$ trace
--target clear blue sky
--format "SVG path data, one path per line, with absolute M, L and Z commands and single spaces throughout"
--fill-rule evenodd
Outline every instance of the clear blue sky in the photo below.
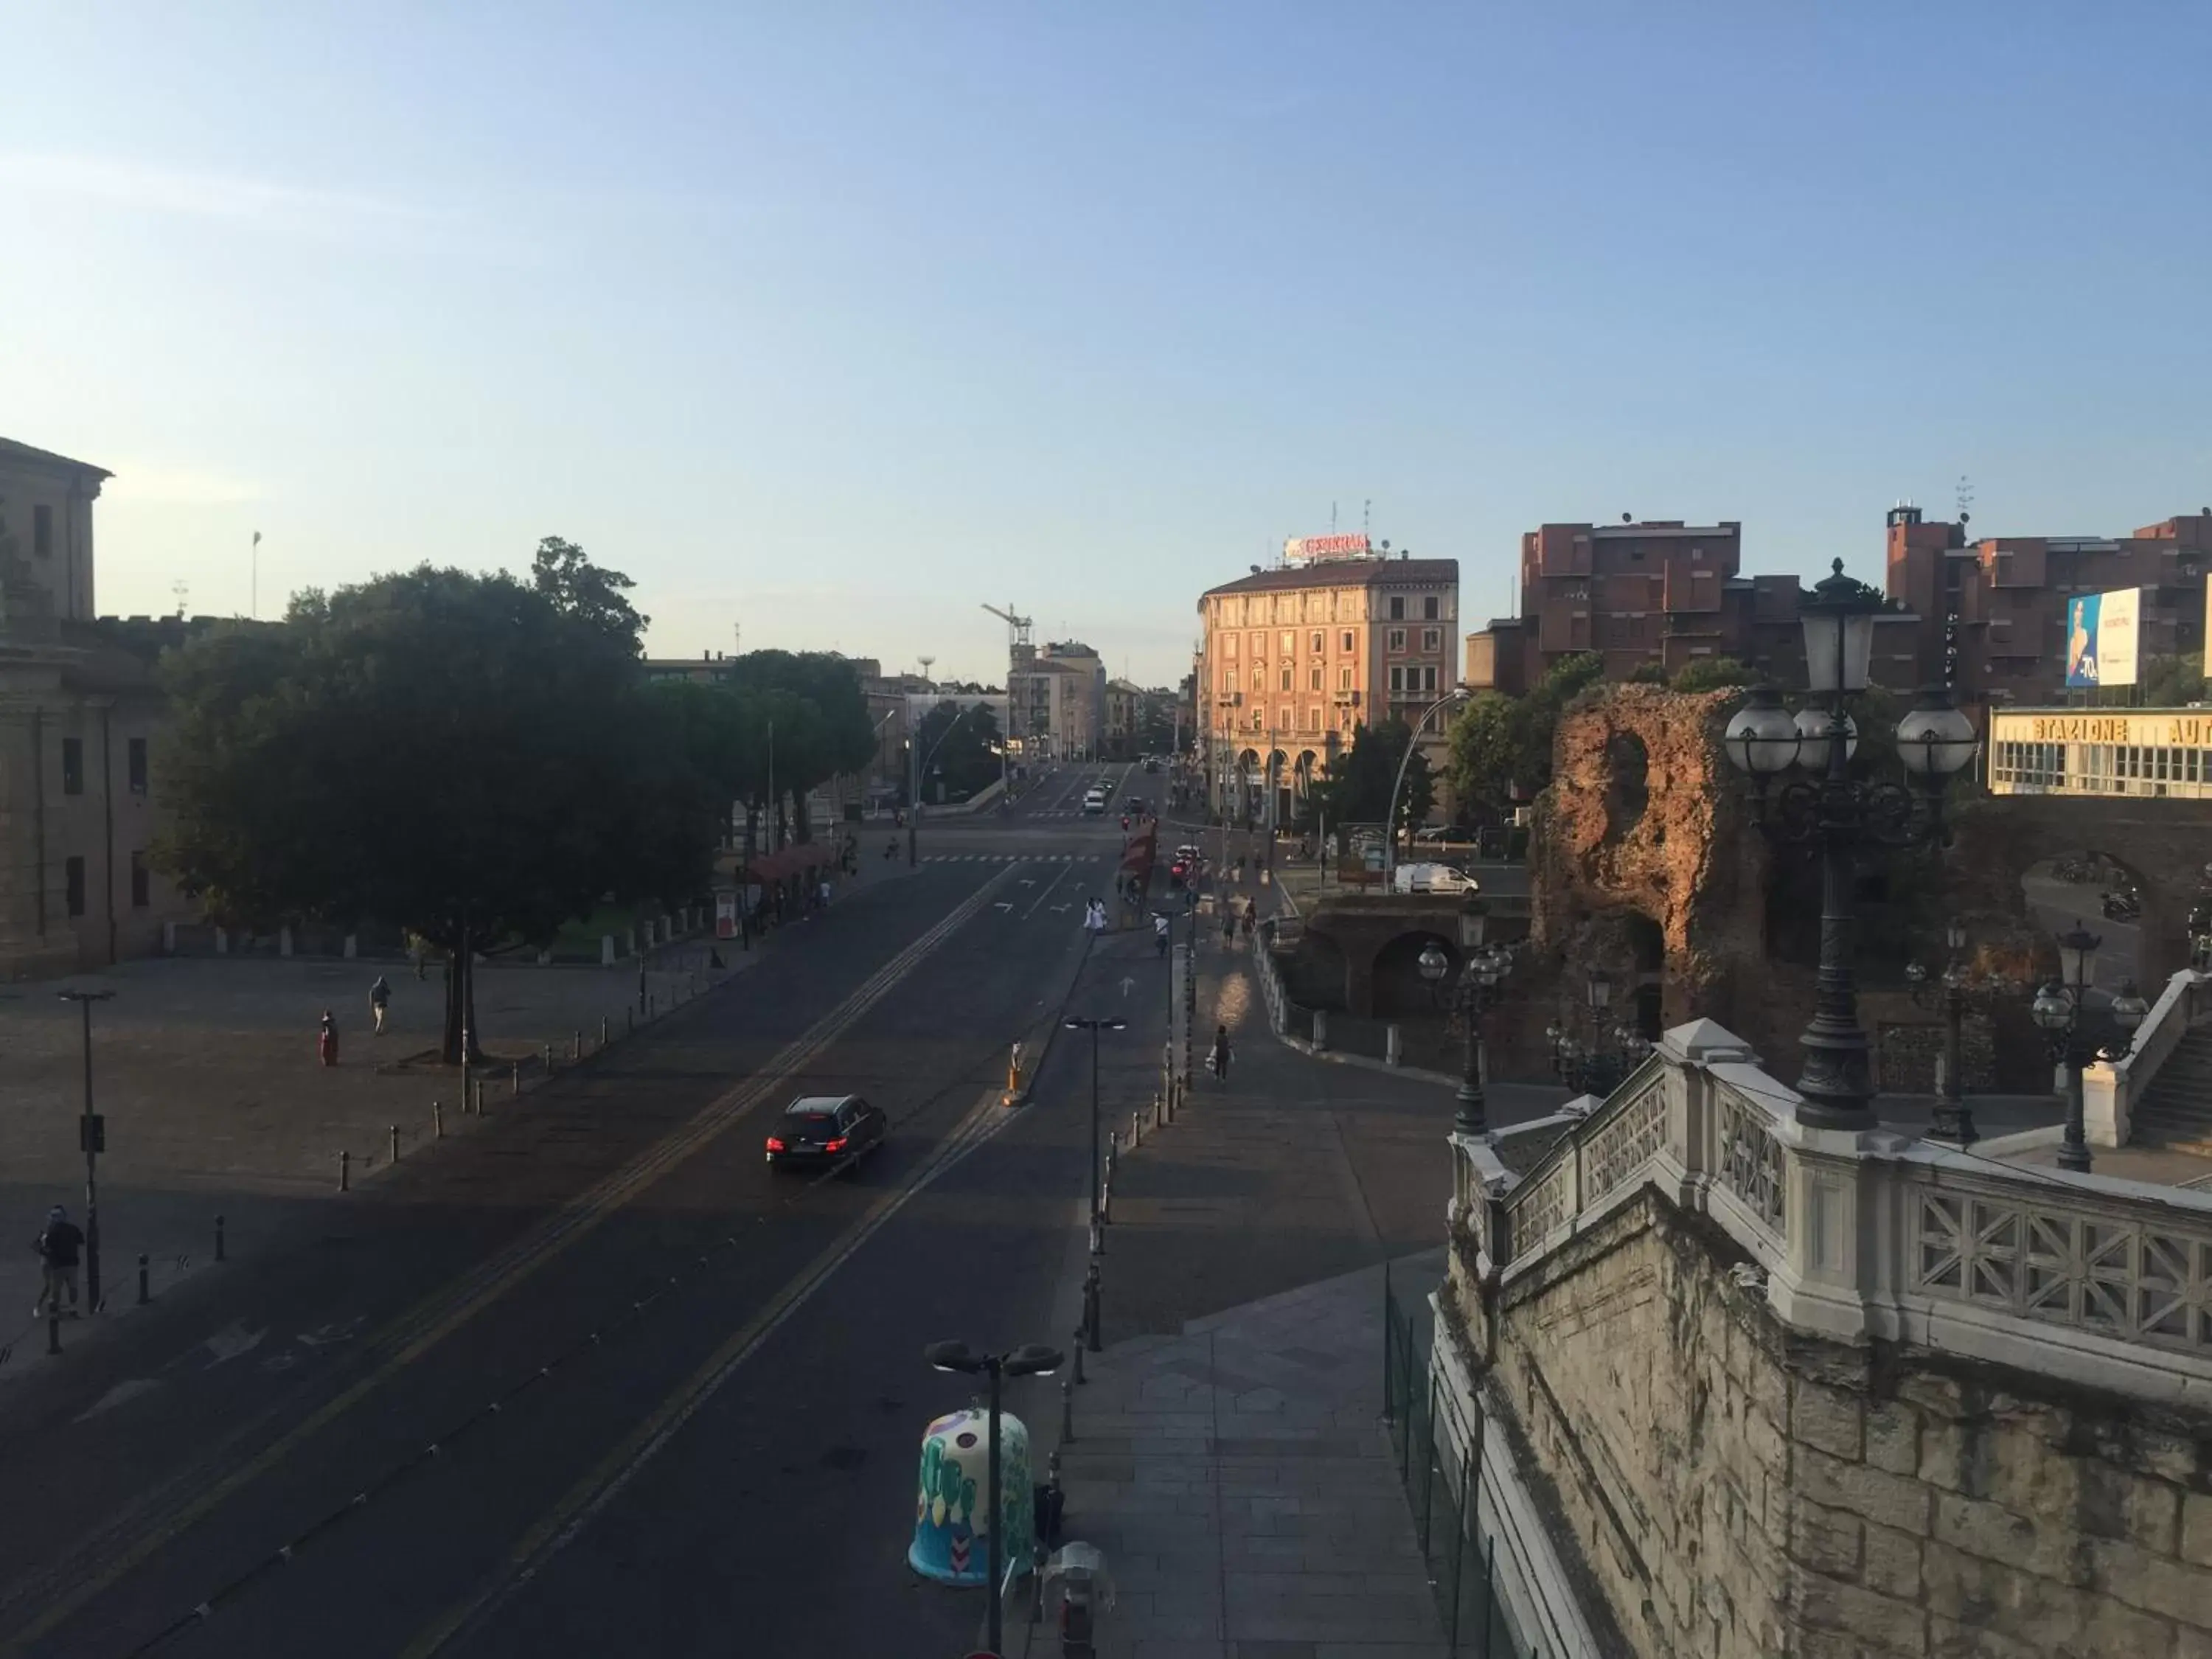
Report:
M 1186 668 L 1195 593 L 1372 499 L 1375 534 L 1462 563 L 1464 617 L 1504 609 L 1519 532 L 1547 519 L 1741 518 L 1751 568 L 1812 570 L 1836 554 L 1878 580 L 1881 513 L 1899 496 L 1945 510 L 1963 472 L 1990 532 L 2112 532 L 2212 502 L 2212 120 L 2197 88 L 2212 48 L 2212 8 L 2186 4 L 1334 4 L 242 5 L 199 2 L 20 9 L 0 109 L 0 433 L 114 468 L 100 515 L 101 608 L 125 611 L 246 609 L 250 532 L 262 529 L 262 601 L 420 561 L 522 568 L 538 535 L 561 532 L 638 578 L 655 651 L 818 646 L 996 678 L 1005 631 L 977 605 L 1010 602 L 1151 683 Z

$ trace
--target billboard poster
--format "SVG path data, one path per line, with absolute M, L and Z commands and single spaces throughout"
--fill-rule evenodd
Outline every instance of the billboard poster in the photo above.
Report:
M 2067 621 L 2066 686 L 2070 689 L 2134 685 L 2138 679 L 2138 635 L 2141 590 L 2132 588 L 2069 598 Z

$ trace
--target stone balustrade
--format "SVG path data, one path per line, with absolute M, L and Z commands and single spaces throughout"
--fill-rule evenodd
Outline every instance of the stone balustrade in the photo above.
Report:
M 2085 1137 L 2093 1146 L 2118 1146 L 2130 1141 L 2135 1106 L 2187 1031 L 2212 1018 L 2212 975 L 2185 969 L 2174 973 L 2135 1034 L 2127 1054 L 2121 1059 L 2086 1067 L 2083 1078 Z
M 1870 1337 L 2028 1370 L 2172 1405 L 2212 1408 L 2212 1194 L 2004 1164 L 1883 1129 L 1853 1133 L 1812 1128 L 1798 1121 L 1799 1096 L 1767 1073 L 1739 1037 L 1702 1019 L 1668 1031 L 1647 1060 L 1522 1176 L 1514 1176 L 1486 1139 L 1458 1136 L 1453 1224 L 1485 1283 L 1506 1287 L 1650 1188 L 1718 1225 L 1742 1251 L 1774 1314 L 1798 1331 L 1850 1343 Z

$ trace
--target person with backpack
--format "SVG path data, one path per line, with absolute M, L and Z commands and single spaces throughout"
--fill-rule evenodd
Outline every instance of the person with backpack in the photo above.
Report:
M 62 1293 L 66 1291 L 70 1317 L 78 1313 L 77 1268 L 85 1236 L 67 1217 L 64 1208 L 58 1205 L 50 1209 L 46 1225 L 33 1243 L 43 1267 L 40 1296 L 32 1310 L 34 1317 L 44 1312 L 51 1316 L 59 1315 Z
M 385 1034 L 392 992 L 388 980 L 380 972 L 370 988 L 369 997 L 373 1024 L 373 1035 L 380 1036 Z

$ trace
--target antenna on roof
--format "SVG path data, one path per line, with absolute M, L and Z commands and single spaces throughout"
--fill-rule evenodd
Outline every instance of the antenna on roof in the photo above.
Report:
M 176 605 L 175 617 L 181 620 L 187 615 L 188 605 L 189 584 L 184 580 L 180 579 L 172 583 L 172 591 Z
M 1363 501 L 1363 537 L 1371 530 L 1371 498 Z
M 1975 499 L 1975 493 L 1969 477 L 1961 473 L 1954 488 L 1954 501 L 1960 523 L 1967 522 L 1969 516 L 1968 510 Z

